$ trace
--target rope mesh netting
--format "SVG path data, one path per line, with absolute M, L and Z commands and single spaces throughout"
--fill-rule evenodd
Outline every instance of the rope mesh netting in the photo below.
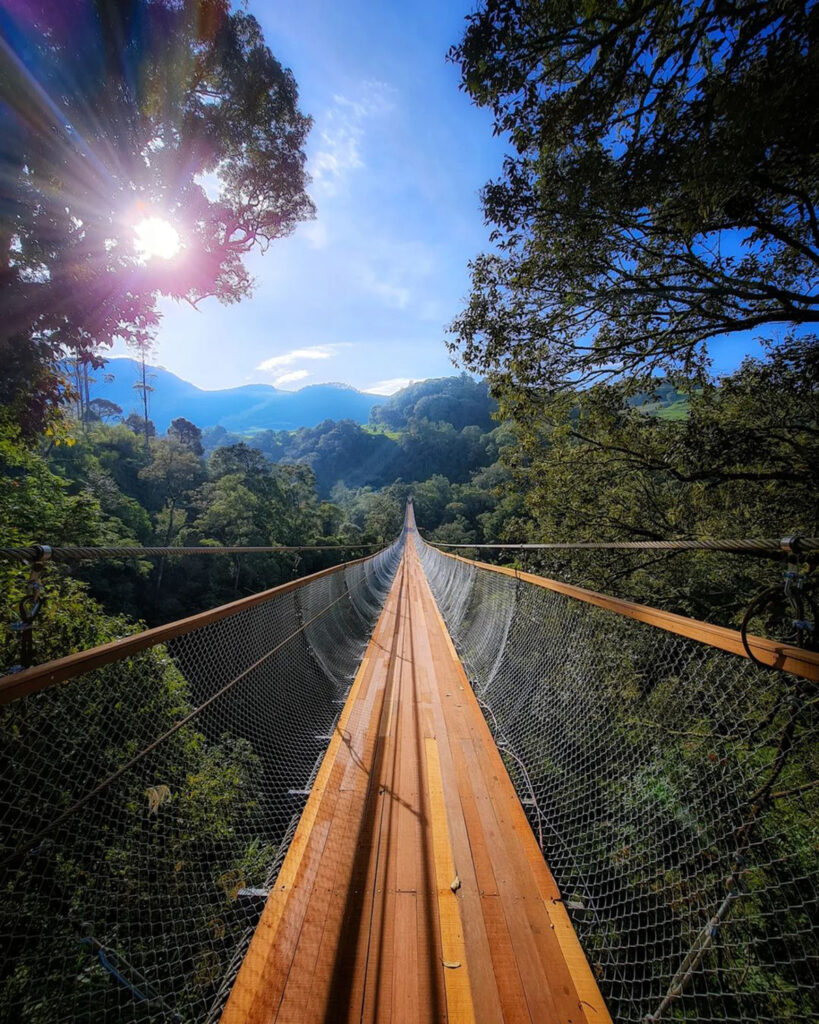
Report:
M 814 683 L 760 667 L 746 659 L 533 584 L 444 555 L 418 539 L 418 550 L 435 596 L 562 895 L 614 1020 L 756 1021 L 799 1022 L 819 1019 L 817 918 L 819 879 L 819 746 L 816 742 L 819 700 Z
M 15 701 L 0 709 L 0 780 L 0 1022 L 216 1021 L 284 855 L 400 559 L 403 540 L 375 556 L 319 577 L 128 657 Z

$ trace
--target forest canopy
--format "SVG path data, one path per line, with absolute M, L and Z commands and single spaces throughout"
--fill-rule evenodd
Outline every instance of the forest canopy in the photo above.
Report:
M 501 177 L 484 187 L 483 208 L 496 247 L 472 262 L 472 292 L 464 312 L 454 321 L 452 348 L 478 373 L 500 373 L 525 385 L 554 388 L 615 378 L 636 378 L 663 371 L 696 371 L 707 365 L 713 341 L 726 335 L 784 326 L 785 331 L 819 321 L 816 273 L 819 262 L 819 223 L 816 206 L 819 183 L 819 60 L 815 44 L 819 7 L 793 0 L 775 4 L 628 0 L 621 4 L 485 0 L 469 18 L 464 38 L 450 53 L 462 71 L 462 86 L 477 103 L 493 109 L 496 129 L 514 148 Z

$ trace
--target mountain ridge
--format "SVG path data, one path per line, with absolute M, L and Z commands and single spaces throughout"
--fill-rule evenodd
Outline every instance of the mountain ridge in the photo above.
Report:
M 384 403 L 385 397 L 362 392 L 350 385 L 337 383 L 308 385 L 296 391 L 286 391 L 267 384 L 253 383 L 215 390 L 200 388 L 163 367 L 148 365 L 148 385 L 153 388 L 149 398 L 149 417 L 160 432 L 164 432 L 173 418 L 185 417 L 201 428 L 217 426 L 240 432 L 258 429 L 290 430 L 314 426 L 327 419 L 349 419 L 361 424 L 367 423 L 373 407 Z M 124 415 L 134 412 L 142 416 L 142 399 L 135 385 L 141 377 L 141 366 L 138 360 L 127 357 L 112 357 L 91 377 L 90 398 L 107 400 L 121 407 Z

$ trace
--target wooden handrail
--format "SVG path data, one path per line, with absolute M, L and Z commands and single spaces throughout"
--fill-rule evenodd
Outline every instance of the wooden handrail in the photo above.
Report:
M 503 575 L 509 576 L 670 632 L 746 658 L 748 654 L 743 645 L 739 631 L 719 626 L 640 604 L 627 601 L 515 569 L 477 561 L 447 552 L 439 551 L 442 556 Z M 755 658 L 765 665 L 819 683 L 819 652 L 813 652 L 749 634 L 746 639 Z
M 0 677 L 0 706 L 26 695 L 43 690 L 118 660 L 135 655 L 149 648 L 183 635 L 302 587 L 310 582 L 372 559 L 374 554 L 334 566 L 267 590 L 170 623 L 142 631 L 91 649 L 73 654 L 11 674 Z

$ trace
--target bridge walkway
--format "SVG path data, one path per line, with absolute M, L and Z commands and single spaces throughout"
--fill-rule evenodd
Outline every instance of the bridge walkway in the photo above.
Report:
M 412 522 L 400 567 L 315 782 L 278 879 L 266 905 L 222 1017 L 222 1024 L 366 1024 L 389 1021 L 395 1024 L 529 1022 L 536 1024 L 579 1024 L 611 1021 L 558 893 L 437 608 L 416 554 Z

